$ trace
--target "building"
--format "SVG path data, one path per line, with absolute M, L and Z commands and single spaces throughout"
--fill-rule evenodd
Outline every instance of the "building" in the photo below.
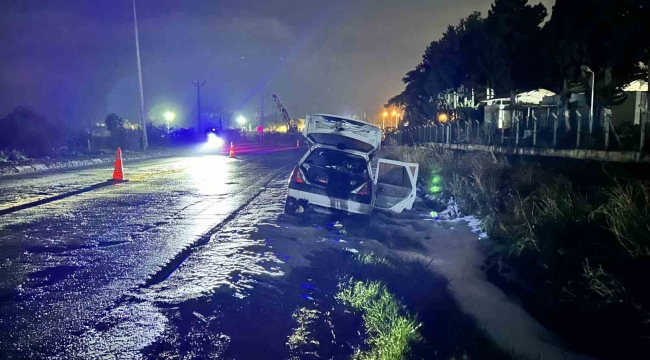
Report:
M 622 88 L 625 91 L 627 96 L 625 102 L 620 105 L 612 107 L 612 124 L 615 126 L 630 125 L 640 125 L 643 118 L 648 122 L 648 115 L 646 111 L 647 107 L 648 82 L 641 80 L 637 80 Z

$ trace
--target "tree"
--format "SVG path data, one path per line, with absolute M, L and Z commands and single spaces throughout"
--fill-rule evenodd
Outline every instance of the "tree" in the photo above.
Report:
M 484 56 L 484 69 L 490 82 L 497 94 L 505 94 L 509 96 L 511 91 L 526 91 L 541 87 L 544 77 L 544 62 L 540 50 L 542 36 L 541 31 L 541 25 L 548 14 L 542 3 L 530 6 L 527 0 L 495 0 L 491 7 L 485 20 L 485 30 L 487 34 L 487 39 Z
M 620 87 L 634 80 L 646 78 L 649 71 L 640 64 L 650 61 L 650 35 L 646 23 L 650 17 L 650 7 L 645 0 L 557 0 L 551 19 L 542 27 L 548 11 L 542 4 L 532 5 L 526 0 L 495 0 L 484 20 L 479 12 L 474 12 L 455 26 L 449 26 L 440 39 L 430 43 L 418 65 L 404 77 L 405 90 L 389 100 L 387 106 L 398 106 L 405 109 L 405 119 L 415 124 L 426 123 L 437 117 L 437 113 L 449 108 L 449 95 L 468 97 L 467 93 L 478 94 L 485 88 L 492 88 L 498 96 L 509 96 L 513 93 L 545 88 L 559 92 L 566 98 L 572 92 L 590 91 L 590 75 L 581 71 L 581 65 L 588 65 L 596 74 L 596 92 L 599 105 L 610 106 L 625 99 Z
M 21 151 L 30 157 L 40 157 L 53 154 L 57 149 L 63 145 L 63 126 L 59 123 L 49 121 L 29 107 L 17 107 L 13 111 L 0 121 L 0 149 L 5 149 L 7 150 L 16 149 Z
M 621 86 L 635 80 L 644 78 L 646 73 L 639 64 L 647 61 L 650 48 L 650 38 L 646 23 L 650 17 L 650 8 L 644 0 L 586 0 L 578 2 L 569 0 L 557 0 L 552 16 L 543 30 L 547 43 L 545 47 L 552 56 L 555 66 L 552 76 L 558 85 L 566 82 L 570 83 L 569 90 L 590 92 L 589 77 L 580 70 L 582 65 L 588 65 L 596 74 L 596 91 L 601 104 L 605 106 L 610 106 L 625 99 L 619 96 Z
M 117 135 L 125 128 L 126 120 L 119 116 L 119 115 L 115 113 L 111 113 L 106 117 L 105 122 L 107 128 L 111 134 L 111 136 Z
M 447 93 L 456 96 L 471 96 L 472 91 L 476 88 L 476 84 L 486 78 L 483 68 L 478 62 L 479 57 L 484 51 L 482 46 L 485 35 L 483 28 L 483 19 L 478 11 L 463 19 L 458 26 L 449 26 L 441 38 L 431 43 L 427 48 L 420 64 L 413 70 L 409 72 L 403 80 L 406 85 L 405 91 L 389 100 L 387 106 L 396 106 L 405 108 L 405 119 L 416 126 L 436 119 L 439 111 L 448 110 L 451 104 L 447 100 Z M 467 90 L 467 94 L 462 93 L 462 89 Z

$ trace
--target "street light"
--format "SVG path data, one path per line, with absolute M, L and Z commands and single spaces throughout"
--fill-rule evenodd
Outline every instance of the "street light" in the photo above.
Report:
M 385 129 L 385 120 L 388 115 L 388 112 L 386 111 L 384 111 L 382 115 L 383 117 L 382 128 Z
M 137 58 L 138 76 L 139 85 L 140 101 L 141 120 L 142 132 L 142 147 L 145 151 L 148 147 L 148 142 L 146 126 L 145 108 L 144 99 L 143 88 L 142 71 L 140 51 L 137 18 L 136 8 L 136 4 L 135 0 L 133 0 L 133 11 L 134 23 L 135 41 Z
M 237 119 L 237 121 L 243 129 L 243 127 L 246 121 L 246 119 L 243 115 L 239 115 Z
M 175 119 L 176 115 L 175 113 L 169 110 L 167 110 L 163 115 L 166 120 L 167 126 L 167 132 L 169 133 L 170 126 L 170 122 L 171 122 Z
M 394 127 L 396 126 L 397 112 L 398 111 L 393 110 L 392 115 L 395 121 L 394 121 L 393 125 Z
M 593 116 L 594 102 L 595 80 L 595 74 L 588 66 L 584 65 L 581 68 L 582 71 L 591 73 L 592 75 L 591 90 L 591 99 L 589 119 L 589 130 L 590 136 L 591 136 L 593 125 Z

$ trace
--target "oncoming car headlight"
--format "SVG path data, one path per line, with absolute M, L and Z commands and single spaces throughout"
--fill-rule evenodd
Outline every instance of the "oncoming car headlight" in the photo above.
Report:
M 214 149 L 221 148 L 224 144 L 224 140 L 216 135 L 215 133 L 208 133 L 207 138 L 207 142 L 206 144 L 208 148 Z

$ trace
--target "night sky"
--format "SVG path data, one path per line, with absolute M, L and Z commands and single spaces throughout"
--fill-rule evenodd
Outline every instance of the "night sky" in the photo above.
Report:
M 207 80 L 202 92 L 203 111 L 213 111 L 221 107 L 242 112 L 252 118 L 259 107 L 261 94 L 265 93 L 265 113 L 270 114 L 275 110 L 270 94 L 278 93 L 293 117 L 307 113 L 321 112 L 372 117 L 388 99 L 403 90 L 402 77 L 418 63 L 427 45 L 440 36 L 448 24 L 455 24 L 476 9 L 486 16 L 491 0 L 337 0 L 321 1 L 299 0 L 274 1 L 270 0 L 137 0 L 146 110 L 162 122 L 162 113 L 168 108 L 177 112 L 179 125 L 194 125 L 196 92 L 191 80 Z M 13 108 L 22 105 L 30 106 L 47 117 L 81 124 L 88 116 L 101 122 L 108 112 L 116 112 L 129 119 L 139 120 L 139 102 L 131 0 L 0 0 L 0 42 L 2 49 L 0 60 L 0 118 Z M 555 0 L 542 0 L 549 10 Z

